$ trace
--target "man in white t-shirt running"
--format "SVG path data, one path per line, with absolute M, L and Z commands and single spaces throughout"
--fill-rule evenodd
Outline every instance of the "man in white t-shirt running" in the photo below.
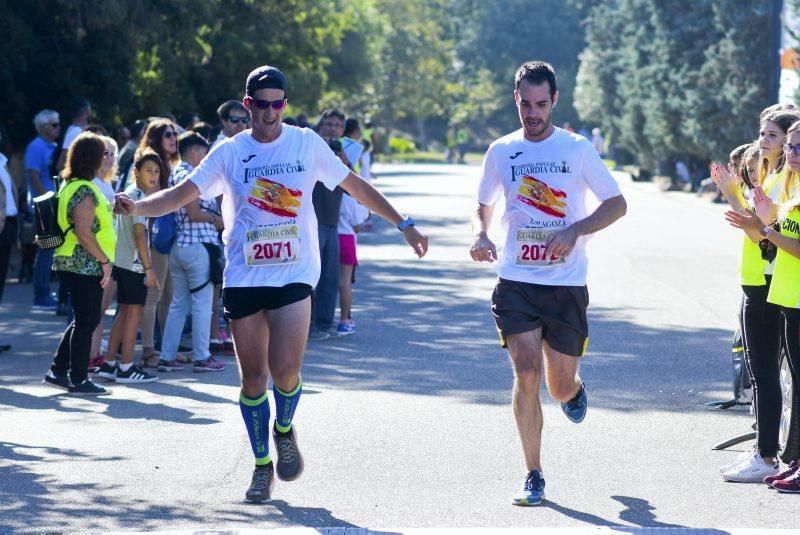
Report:
M 544 497 L 544 481 L 540 458 L 543 419 L 539 394 L 543 369 L 548 391 L 572 422 L 583 421 L 587 407 L 586 389 L 578 376 L 578 366 L 588 341 L 586 270 L 587 264 L 585 245 L 588 236 L 608 226 L 625 214 L 627 205 L 615 181 L 588 140 L 551 125 L 551 113 L 558 100 L 554 70 L 548 63 L 536 61 L 523 64 L 516 73 L 514 95 L 522 128 L 493 142 L 485 155 L 478 193 L 478 206 L 474 220 L 474 241 L 470 251 L 473 260 L 493 262 L 499 277 L 492 296 L 492 309 L 502 346 L 508 348 L 514 373 L 513 407 L 528 473 L 522 487 L 512 500 L 516 505 L 537 505 Z M 501 257 L 487 235 L 492 219 L 494 206 L 502 194 L 507 202 L 501 222 L 506 233 L 505 248 Z M 592 196 L 601 202 L 596 210 L 589 214 L 586 203 Z
M 222 209 L 226 263 L 223 286 L 226 317 L 231 320 L 235 348 L 241 371 L 240 407 L 257 464 L 245 500 L 259 503 L 270 499 L 275 474 L 284 481 L 296 480 L 304 466 L 292 421 L 302 390 L 300 370 L 307 341 L 311 309 L 310 294 L 321 273 L 315 212 L 312 203 L 313 187 L 318 180 L 331 190 L 340 185 L 357 200 L 398 227 L 419 258 L 427 254 L 428 238 L 417 231 L 411 218 L 401 216 L 379 191 L 347 168 L 314 131 L 281 123 L 287 100 L 287 82 L 281 70 L 263 65 L 248 75 L 243 103 L 252 116 L 252 128 L 222 142 L 185 180 L 171 188 L 135 203 L 123 193 L 116 196 L 116 212 L 154 217 L 174 211 L 198 198 L 209 200 L 223 194 Z M 267 389 L 269 376 L 273 377 L 276 419 L 273 430 L 277 453 L 275 468 L 269 453 L 269 431 L 270 411 Z

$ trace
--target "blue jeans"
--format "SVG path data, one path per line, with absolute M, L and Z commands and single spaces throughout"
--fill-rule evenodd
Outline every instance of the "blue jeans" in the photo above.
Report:
M 50 298 L 50 289 L 51 271 L 55 249 L 38 249 L 36 256 L 33 273 L 34 303 L 40 303 Z
M 320 278 L 312 296 L 312 327 L 320 331 L 328 331 L 331 327 L 334 319 L 338 295 L 340 263 L 340 251 L 338 229 L 334 226 L 318 224 L 321 270 Z
M 175 360 L 183 328 L 185 324 L 187 314 L 191 311 L 192 323 L 192 340 L 195 360 L 205 360 L 210 356 L 209 345 L 212 310 L 213 286 L 209 281 L 209 256 L 202 243 L 196 243 L 185 247 L 173 246 L 169 256 L 169 265 L 172 278 L 173 295 L 162 335 L 161 358 L 170 361 Z M 205 284 L 203 288 L 194 292 L 189 291 Z

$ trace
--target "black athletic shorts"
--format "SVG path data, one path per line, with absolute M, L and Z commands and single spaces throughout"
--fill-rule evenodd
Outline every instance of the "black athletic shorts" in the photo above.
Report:
M 311 285 L 300 283 L 291 283 L 282 287 L 232 287 L 223 289 L 224 317 L 228 320 L 240 319 L 256 313 L 263 309 L 272 310 L 300 301 L 311 295 L 312 289 Z
M 129 305 L 145 305 L 147 294 L 147 288 L 144 283 L 145 277 L 145 273 L 137 273 L 117 266 L 113 266 L 112 271 L 112 278 L 118 283 L 118 303 Z
M 492 311 L 497 327 L 502 347 L 507 347 L 505 337 L 542 328 L 542 337 L 554 350 L 567 355 L 579 357 L 584 355 L 588 341 L 588 323 L 586 313 L 589 299 L 587 286 L 553 286 L 519 282 L 500 278 L 497 283 L 492 296 Z

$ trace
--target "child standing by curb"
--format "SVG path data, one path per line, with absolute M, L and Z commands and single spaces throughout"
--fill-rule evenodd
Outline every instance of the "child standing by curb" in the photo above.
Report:
M 158 378 L 148 373 L 133 363 L 133 355 L 137 332 L 141 323 L 148 287 L 158 283 L 153 270 L 148 241 L 146 216 L 118 216 L 116 223 L 117 242 L 116 253 L 116 263 L 113 268 L 112 275 L 118 286 L 118 303 L 120 310 L 112 325 L 107 353 L 97 375 L 106 379 L 125 384 L 154 382 Z M 161 160 L 157 153 L 147 148 L 136 156 L 133 169 L 136 181 L 126 189 L 125 193 L 132 198 L 138 200 L 160 189 L 159 184 Z
M 350 335 L 355 333 L 355 324 L 351 317 L 352 293 L 352 285 L 355 281 L 355 269 L 358 264 L 356 249 L 357 245 L 356 235 L 359 231 L 359 225 L 369 216 L 369 210 L 358 202 L 348 194 L 344 194 L 342 198 L 338 228 L 340 247 L 340 275 L 339 284 L 340 306 L 340 320 L 336 332 L 338 336 Z

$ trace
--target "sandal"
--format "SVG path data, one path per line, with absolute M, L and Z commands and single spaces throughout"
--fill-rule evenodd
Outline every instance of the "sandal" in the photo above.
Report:
M 186 364 L 190 364 L 194 362 L 194 360 L 191 354 L 189 353 L 178 352 L 176 355 L 176 360 L 181 363 Z
M 159 352 L 155 351 L 153 353 L 143 354 L 141 358 L 140 364 L 142 368 L 157 368 L 160 357 Z

